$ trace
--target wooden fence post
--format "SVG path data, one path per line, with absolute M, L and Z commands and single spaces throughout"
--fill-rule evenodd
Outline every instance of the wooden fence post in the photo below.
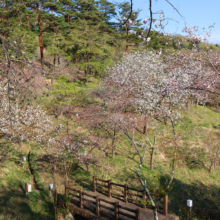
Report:
M 82 190 L 80 189 L 79 193 L 80 207 L 81 208 L 83 208 L 83 199 Z
M 119 203 L 117 200 L 114 205 L 115 205 L 114 209 L 115 207 L 115 220 L 118 220 L 119 214 L 118 215 L 119 207 Z
M 138 208 L 136 211 L 136 220 L 140 220 L 141 219 L 140 216 L 141 210 Z
M 126 183 L 124 186 L 124 200 L 126 204 L 127 202 L 128 188 L 128 185 Z
M 100 207 L 99 205 L 100 201 L 98 195 L 96 198 L 96 215 L 98 215 L 99 217 Z
M 96 178 L 97 177 L 93 176 L 93 191 L 96 192 Z
M 66 182 L 65 184 L 65 193 L 66 197 L 68 193 L 68 188 Z
M 111 197 L 111 180 L 108 180 L 108 197 L 112 198 Z
M 145 204 L 143 204 L 143 208 L 146 209 L 146 192 L 147 191 L 143 190 L 143 202 L 144 200 Z
M 167 215 L 168 211 L 168 195 L 167 195 L 163 197 L 163 214 L 166 215 Z

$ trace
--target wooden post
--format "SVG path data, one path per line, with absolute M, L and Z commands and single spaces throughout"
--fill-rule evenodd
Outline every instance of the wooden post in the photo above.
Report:
M 97 177 L 93 176 L 93 191 L 96 192 L 96 178 Z
M 141 218 L 140 219 L 141 210 L 138 208 L 136 211 L 136 220 L 140 220 Z
M 167 215 L 168 211 L 168 195 L 166 195 L 165 197 L 164 195 L 163 202 L 163 214 L 166 215 Z
M 83 208 L 83 200 L 82 189 L 80 189 L 79 193 L 80 207 L 81 208 Z
M 146 192 L 147 191 L 143 190 L 143 199 L 145 203 L 145 206 L 143 203 L 143 208 L 146 209 Z
M 68 182 L 69 181 L 65 180 L 65 194 L 67 197 L 68 191 L 68 186 L 67 188 L 68 184 Z
M 114 209 L 115 207 L 115 220 L 118 220 L 119 214 L 118 215 L 119 207 L 119 203 L 117 200 L 114 205 L 115 205 Z
M 100 216 L 99 215 L 100 207 L 99 205 L 100 201 L 98 195 L 96 198 L 96 215 Z
M 124 200 L 126 204 L 127 202 L 127 197 L 128 193 L 127 195 L 128 189 L 128 185 L 126 183 L 124 186 Z
M 108 180 L 108 197 L 112 198 L 111 197 L 111 180 Z

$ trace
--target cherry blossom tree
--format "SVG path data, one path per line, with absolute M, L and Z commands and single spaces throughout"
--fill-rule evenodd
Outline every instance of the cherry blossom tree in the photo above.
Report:
M 43 89 L 41 86 L 46 84 L 42 84 L 43 80 L 40 74 L 41 70 L 34 66 L 25 55 L 24 51 L 22 52 L 16 42 L 12 42 L 6 39 L 1 39 L 0 56 L 1 61 L 0 63 L 1 67 L 0 80 L 0 127 L 1 139 L 4 139 L 16 144 L 16 148 L 24 141 L 36 141 L 40 143 L 46 144 L 51 137 L 54 125 L 51 119 L 40 106 L 32 104 L 32 99 L 36 98 L 36 89 Z M 3 156 L 0 161 L 2 161 L 7 156 L 9 152 L 14 150 L 15 148 L 9 149 L 3 149 Z M 38 78 L 37 84 L 34 79 Z M 54 129 L 57 131 L 60 129 L 56 128 Z
M 218 85 L 219 77 L 215 71 L 208 70 L 206 66 L 196 57 L 183 57 L 179 59 L 177 54 L 168 55 L 167 57 L 151 52 L 145 53 L 139 52 L 125 55 L 121 61 L 113 67 L 109 69 L 109 73 L 105 79 L 102 90 L 105 101 L 108 111 L 112 111 L 113 107 L 118 110 L 112 117 L 112 120 L 130 141 L 135 148 L 140 160 L 138 170 L 133 170 L 137 175 L 151 202 L 154 212 L 155 219 L 158 219 L 157 212 L 157 203 L 152 197 L 147 185 L 144 182 L 140 173 L 147 150 L 154 149 L 155 142 L 149 139 L 147 134 L 145 142 L 138 142 L 131 136 L 126 128 L 129 120 L 123 120 L 123 117 L 120 113 L 130 105 L 135 112 L 154 118 L 160 121 L 169 119 L 173 128 L 174 139 L 173 150 L 172 169 L 170 179 L 167 183 L 165 193 L 169 192 L 174 177 L 175 169 L 175 164 L 178 157 L 177 152 L 178 147 L 175 129 L 175 123 L 181 116 L 178 110 L 186 108 L 186 104 L 192 96 L 205 99 L 207 93 L 212 93 L 214 88 Z M 175 66 L 172 64 L 179 62 Z

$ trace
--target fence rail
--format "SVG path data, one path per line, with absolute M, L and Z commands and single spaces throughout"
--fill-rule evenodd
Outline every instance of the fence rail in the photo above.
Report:
M 80 189 L 73 188 L 66 185 L 65 188 L 65 193 L 71 196 L 72 197 L 70 201 L 78 204 L 80 209 L 87 208 L 91 209 L 95 212 L 98 217 L 101 216 L 101 217 L 106 216 L 110 217 L 117 220 L 121 219 L 123 219 L 119 217 L 119 215 L 122 217 L 127 217 L 133 220 L 140 220 L 140 209 L 133 209 L 125 207 L 121 205 L 120 206 L 118 201 L 114 202 L 109 201 L 98 196 L 93 196 L 88 193 L 84 192 Z M 95 199 L 95 201 L 85 198 L 83 197 L 86 196 Z M 124 212 L 128 211 L 131 213 L 126 213 Z M 102 202 L 106 203 L 108 204 L 102 204 L 104 203 Z M 78 195 L 75 194 L 77 193 Z
M 137 202 L 135 203 L 141 204 L 141 201 L 143 201 L 146 203 L 141 205 L 143 206 L 141 207 L 146 208 L 146 204 L 147 200 L 149 200 L 146 195 L 146 191 L 129 187 L 128 186 L 127 184 L 121 184 L 115 183 L 110 180 L 104 180 L 97 178 L 94 175 L 93 177 L 93 191 L 96 192 L 97 190 L 108 194 L 108 197 L 116 196 L 117 197 L 123 198 L 126 203 L 130 201 Z M 163 214 L 166 215 L 167 215 L 168 211 L 168 196 L 164 196 L 163 199 Z M 124 192 L 123 194 L 113 193 L 112 190 L 112 186 L 116 186 L 124 188 L 123 190 Z M 129 194 L 131 196 L 135 196 L 136 198 L 136 199 L 130 198 L 128 198 Z M 97 183 L 98 180 L 104 184 Z M 105 187 L 105 190 L 99 187 Z M 159 197 L 160 196 L 154 195 L 152 196 L 157 197 Z M 136 194 L 132 192 L 129 191 L 135 191 L 136 193 Z M 139 199 L 137 199 L 138 196 Z M 108 185 L 103 185 L 106 184 Z

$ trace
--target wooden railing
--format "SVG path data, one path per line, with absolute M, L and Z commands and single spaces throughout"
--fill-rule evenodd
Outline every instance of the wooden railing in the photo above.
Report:
M 132 209 L 121 205 L 120 206 L 118 201 L 114 202 L 109 201 L 98 196 L 93 196 L 88 193 L 84 192 L 80 189 L 70 187 L 66 185 L 65 187 L 65 191 L 66 195 L 71 196 L 71 202 L 79 204 L 77 205 L 82 209 L 86 207 L 96 213 L 97 216 L 107 216 L 117 220 L 122 219 L 124 219 L 119 217 L 119 215 L 127 217 L 133 220 L 140 220 L 140 209 Z M 95 199 L 95 201 L 85 198 L 84 197 L 84 196 L 91 197 L 89 198 Z M 101 202 L 107 203 L 107 205 L 101 204 Z M 130 214 L 128 213 L 123 212 L 126 211 L 130 212 Z
M 107 194 L 111 199 L 111 196 L 119 197 L 125 200 L 123 201 L 126 202 L 131 202 L 139 204 L 141 204 L 141 200 L 145 202 L 145 204 L 142 204 L 142 208 L 146 208 L 146 204 L 147 200 L 148 202 L 149 200 L 146 195 L 146 191 L 145 190 L 141 190 L 129 187 L 128 186 L 127 184 L 121 184 L 115 183 L 110 180 L 107 180 L 99 179 L 94 176 L 93 177 L 93 191 L 96 192 L 97 190 Z M 163 208 L 162 206 L 163 214 L 166 215 L 167 215 L 168 211 L 168 196 L 164 196 L 163 199 Z M 112 186 L 117 186 L 123 188 L 123 194 L 113 193 Z M 136 198 L 136 199 L 130 198 L 128 197 L 130 196 L 135 196 Z M 158 197 L 160 196 L 154 195 L 152 194 L 153 197 Z M 99 181 L 103 183 L 101 184 L 96 182 Z M 137 192 L 136 193 L 136 194 L 132 192 L 133 191 Z M 104 187 L 106 189 L 104 189 L 100 187 Z M 139 199 L 137 199 L 138 196 Z

